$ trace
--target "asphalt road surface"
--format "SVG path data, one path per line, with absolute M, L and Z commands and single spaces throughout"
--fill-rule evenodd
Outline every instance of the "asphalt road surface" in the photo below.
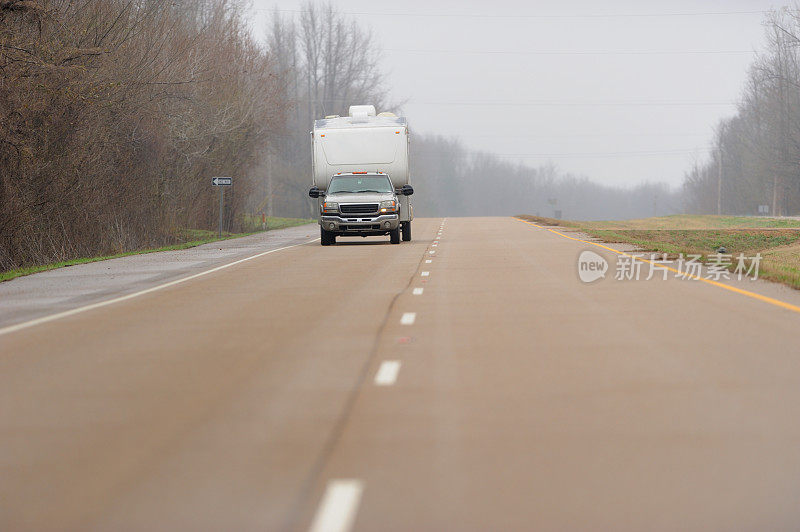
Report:
M 510 218 L 455 218 L 415 220 L 413 242 L 390 246 L 387 239 L 354 239 L 333 247 L 320 247 L 313 225 L 250 242 L 246 251 L 186 263 L 165 273 L 151 262 L 138 270 L 151 274 L 125 276 L 92 292 L 93 265 L 65 269 L 60 275 L 83 276 L 84 287 L 56 302 L 51 293 L 60 285 L 53 272 L 0 284 L 0 530 L 746 530 L 796 530 L 800 525 L 800 298 L 796 292 L 763 282 L 709 283 L 682 279 L 614 281 L 615 252 Z M 576 260 L 585 248 L 601 254 L 612 266 L 606 278 L 590 284 L 579 281 Z

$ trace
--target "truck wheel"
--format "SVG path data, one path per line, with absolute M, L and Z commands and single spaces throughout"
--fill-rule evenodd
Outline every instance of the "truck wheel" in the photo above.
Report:
M 321 245 L 326 246 L 335 244 L 336 236 L 335 234 L 328 231 L 320 227 L 321 233 Z
M 402 239 L 404 241 L 411 241 L 411 222 L 409 221 L 410 222 L 405 222 L 401 223 Z
M 391 231 L 390 232 L 390 243 L 393 244 L 399 244 L 400 242 L 400 227 L 399 227 Z

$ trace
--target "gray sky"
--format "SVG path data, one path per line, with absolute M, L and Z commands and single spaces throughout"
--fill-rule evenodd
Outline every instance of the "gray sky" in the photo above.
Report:
M 586 175 L 601 183 L 628 186 L 647 180 L 680 185 L 685 170 L 696 160 L 706 158 L 717 119 L 733 114 L 754 51 L 763 48 L 762 14 L 753 13 L 786 3 L 767 0 L 578 1 L 574 0 L 498 1 L 428 1 L 380 2 L 364 0 L 336 0 L 335 4 L 342 12 L 351 13 L 366 27 L 371 27 L 384 50 L 387 84 L 394 99 L 409 101 L 403 108 L 413 131 L 460 137 L 467 146 L 536 165 L 552 160 L 563 171 Z M 254 0 L 256 33 L 262 34 L 272 7 L 288 11 L 298 10 L 298 0 Z M 686 13 L 734 13 L 690 16 Z

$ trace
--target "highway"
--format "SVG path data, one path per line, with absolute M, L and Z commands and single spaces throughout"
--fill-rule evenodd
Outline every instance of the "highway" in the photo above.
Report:
M 314 225 L 218 246 L 219 256 L 183 262 L 180 253 L 132 259 L 146 274 L 122 275 L 95 291 L 86 280 L 61 301 L 50 300 L 59 275 L 88 275 L 124 262 L 78 266 L 0 284 L 0 530 L 790 530 L 800 526 L 800 293 L 761 281 L 728 283 L 738 290 L 686 279 L 615 281 L 615 252 L 511 218 L 416 219 L 413 242 L 389 245 L 388 239 L 344 239 L 334 247 L 320 247 Z M 589 284 L 579 281 L 576 260 L 588 248 L 608 259 L 612 269 L 605 279 Z M 180 265 L 167 272 L 150 268 L 165 257 Z M 45 292 L 3 303 L 3 295 L 38 290 Z

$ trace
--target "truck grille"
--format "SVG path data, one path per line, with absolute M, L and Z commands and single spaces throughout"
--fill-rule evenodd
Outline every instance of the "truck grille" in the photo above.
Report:
M 340 204 L 339 208 L 341 213 L 346 214 L 378 214 L 378 203 L 369 203 L 367 204 Z
M 375 231 L 380 230 L 380 224 L 365 224 L 363 225 L 340 225 L 339 228 L 345 231 L 368 231 L 372 230 Z

